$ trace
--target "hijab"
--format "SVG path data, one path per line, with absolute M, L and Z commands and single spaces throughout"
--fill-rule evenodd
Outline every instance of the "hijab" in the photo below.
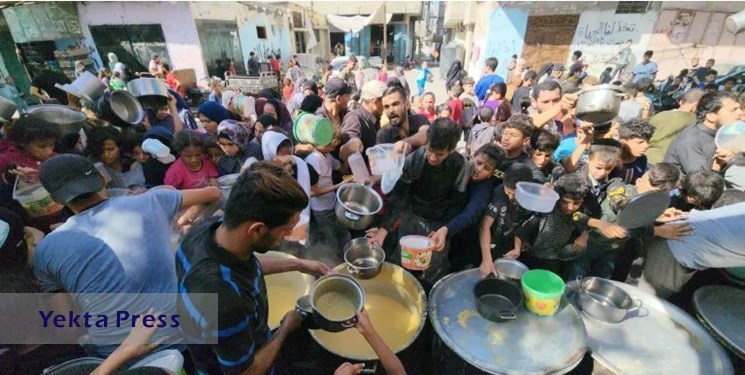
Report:
M 217 131 L 218 137 L 223 135 L 227 137 L 233 143 L 238 146 L 242 149 L 247 141 L 249 140 L 249 136 L 248 125 L 244 123 L 230 119 L 222 121 L 218 124 Z
M 295 112 L 301 107 L 303 100 L 306 96 L 303 91 L 303 87 L 307 79 L 301 76 L 295 83 L 294 90 L 287 107 L 289 113 L 294 116 Z
M 201 104 L 198 108 L 198 114 L 202 114 L 207 118 L 215 122 L 219 123 L 230 118 L 230 116 L 226 108 L 220 104 L 216 102 L 210 101 L 206 101 Z
M 286 106 L 281 102 L 277 100 L 260 97 L 255 100 L 255 108 L 257 116 L 261 117 L 264 113 L 264 105 L 268 102 L 272 104 L 277 110 L 279 126 L 282 130 L 288 134 L 291 134 L 293 125 L 292 121 L 292 117 L 289 112 Z
M 453 85 L 458 82 L 462 82 L 464 74 L 463 71 L 462 64 L 459 60 L 455 60 L 451 65 L 447 73 L 446 87 L 449 91 Z
M 277 149 L 282 142 L 290 139 L 281 133 L 273 131 L 266 131 L 262 137 L 262 151 L 265 161 L 271 161 L 276 159 L 277 155 Z M 297 170 L 297 174 L 296 179 L 301 186 L 308 197 L 312 196 L 311 195 L 310 174 L 308 166 L 304 160 L 298 157 L 293 155 L 294 163 Z M 302 214 L 310 217 L 310 207 L 309 205 L 304 209 Z

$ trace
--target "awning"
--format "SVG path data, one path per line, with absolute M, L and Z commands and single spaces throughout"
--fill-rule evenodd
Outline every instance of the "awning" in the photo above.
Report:
M 382 5 L 375 10 L 376 11 L 368 16 L 349 16 L 327 15 L 327 22 L 332 26 L 342 31 L 356 33 L 361 31 L 366 26 L 374 24 L 390 23 L 393 13 L 385 13 L 385 19 L 383 15 L 384 14 L 383 5 Z

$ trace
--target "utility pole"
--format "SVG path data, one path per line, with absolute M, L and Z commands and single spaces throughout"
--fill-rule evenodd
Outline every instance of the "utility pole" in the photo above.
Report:
M 383 3 L 383 39 L 382 58 L 383 64 L 387 64 L 387 46 L 388 48 L 387 41 L 387 3 L 385 0 Z

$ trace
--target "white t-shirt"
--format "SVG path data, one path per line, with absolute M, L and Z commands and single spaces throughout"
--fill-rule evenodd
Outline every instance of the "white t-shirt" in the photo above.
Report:
M 318 151 L 314 151 L 305 158 L 306 163 L 310 164 L 317 172 L 319 174 L 318 187 L 327 187 L 333 185 L 332 176 L 332 172 L 340 167 L 340 163 L 332 155 L 324 155 Z M 310 198 L 310 206 L 313 211 L 326 211 L 335 209 L 336 197 L 335 193 L 333 191 L 322 195 Z

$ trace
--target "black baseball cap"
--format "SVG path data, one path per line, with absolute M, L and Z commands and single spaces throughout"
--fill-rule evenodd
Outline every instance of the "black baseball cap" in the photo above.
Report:
M 346 81 L 338 77 L 333 77 L 327 81 L 323 88 L 325 94 L 327 98 L 331 99 L 339 96 L 352 93 L 352 89 Z
M 67 204 L 76 198 L 86 194 L 97 192 L 103 189 L 103 180 L 99 172 L 92 162 L 79 155 L 71 154 L 62 154 L 53 157 L 44 162 L 41 166 L 40 171 L 40 181 L 45 189 L 47 190 L 55 201 L 62 204 Z

